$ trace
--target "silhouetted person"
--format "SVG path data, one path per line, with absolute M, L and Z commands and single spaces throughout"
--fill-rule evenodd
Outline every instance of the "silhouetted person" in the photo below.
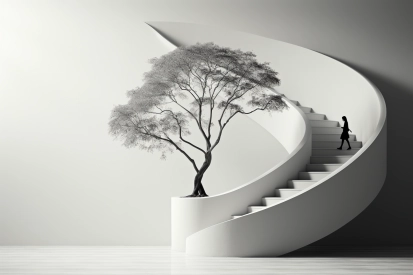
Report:
M 342 119 L 344 122 L 344 126 L 342 127 L 343 131 L 340 138 L 341 138 L 342 142 L 340 147 L 336 149 L 342 150 L 342 145 L 343 147 L 344 140 L 346 140 L 348 145 L 348 149 L 346 150 L 351 150 L 351 148 L 348 138 L 349 140 L 349 131 L 352 132 L 349 128 L 348 125 L 347 119 L 344 115 L 342 118 Z

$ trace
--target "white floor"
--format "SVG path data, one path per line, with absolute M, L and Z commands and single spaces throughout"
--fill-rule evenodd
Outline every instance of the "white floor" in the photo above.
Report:
M 329 251 L 304 251 L 279 258 L 211 258 L 189 257 L 182 253 L 171 252 L 169 247 L 17 247 L 2 247 L 0 249 L 0 273 L 9 275 L 16 274 L 44 275 L 49 274 L 97 274 L 101 275 L 146 274 L 234 274 L 238 275 L 249 274 L 259 275 L 264 274 L 373 274 L 408 274 L 413 275 L 413 248 L 345 250 L 338 249 Z

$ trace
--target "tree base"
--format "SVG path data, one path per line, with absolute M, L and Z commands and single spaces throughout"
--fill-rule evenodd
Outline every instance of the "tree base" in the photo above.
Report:
M 191 194 L 189 195 L 180 197 L 182 198 L 195 197 L 199 196 L 197 195 Z
M 208 195 L 206 194 L 191 194 L 186 196 L 180 197 L 183 198 L 198 197 L 208 197 Z

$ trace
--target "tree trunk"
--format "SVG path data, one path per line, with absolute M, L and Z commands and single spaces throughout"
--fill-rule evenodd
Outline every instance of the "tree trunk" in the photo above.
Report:
M 199 170 L 199 171 L 195 177 L 194 182 L 194 189 L 192 195 L 197 196 L 208 196 L 205 191 L 202 184 L 202 181 L 204 174 L 209 167 L 211 163 L 212 159 L 212 154 L 209 152 L 205 154 L 205 160 L 202 166 Z
M 202 181 L 200 184 L 199 182 L 199 187 L 197 191 L 197 196 L 207 196 L 207 195 L 203 187 Z M 195 183 L 194 186 L 194 190 L 195 192 L 196 185 Z

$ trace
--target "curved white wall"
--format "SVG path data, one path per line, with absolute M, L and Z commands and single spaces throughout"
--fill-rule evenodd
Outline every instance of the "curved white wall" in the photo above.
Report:
M 261 202 L 262 197 L 273 193 L 275 187 L 285 187 L 288 179 L 296 176 L 297 168 L 304 169 L 309 160 L 311 153 L 311 128 L 308 121 L 303 112 L 287 100 L 289 109 L 280 113 L 275 113 L 271 116 L 266 113 L 255 113 L 249 116 L 268 131 L 275 137 L 280 137 L 281 144 L 286 147 L 290 154 L 281 163 L 276 165 L 264 174 L 238 188 L 219 195 L 203 198 L 182 198 L 176 197 L 171 199 L 171 243 L 172 249 L 180 251 L 185 251 L 185 243 L 187 237 L 196 232 L 209 226 L 231 219 L 231 215 L 238 213 L 244 213 L 247 205 Z
M 376 196 L 384 183 L 386 172 L 386 107 L 380 92 L 367 80 L 352 69 L 335 60 L 304 48 L 254 35 L 197 25 L 180 23 L 150 23 L 159 31 L 169 36 L 174 43 L 181 45 L 212 41 L 220 45 L 252 51 L 262 60 L 271 62 L 271 66 L 279 72 L 282 80 L 281 87 L 277 90 L 288 97 L 299 101 L 302 105 L 312 107 L 316 113 L 326 113 L 329 120 L 340 120 L 343 115 L 347 116 L 351 129 L 363 143 L 363 148 L 349 161 L 340 168 L 303 193 L 288 199 L 282 203 L 248 215 L 212 226 L 193 234 L 187 238 L 186 248 L 189 254 L 216 256 L 240 256 L 281 255 L 315 241 L 329 234 L 339 228 L 359 214 Z M 208 201 L 214 201 L 214 197 L 184 202 L 194 209 L 202 209 L 210 207 Z M 220 195 L 227 204 L 232 204 L 236 191 Z M 211 215 L 218 215 L 225 206 L 220 204 Z M 247 188 L 255 190 L 257 182 L 252 182 Z M 243 209 L 252 203 L 246 200 Z M 302 169 L 297 165 L 296 173 Z M 201 220 L 204 215 L 198 215 Z M 173 205 L 178 203 L 173 200 Z
M 196 43 L 214 42 L 220 45 L 254 52 L 259 60 L 268 62 L 279 74 L 282 84 L 276 88 L 277 92 L 284 94 L 291 99 L 298 100 L 302 106 L 311 106 L 315 112 L 327 114 L 327 119 L 340 121 L 343 115 L 347 116 L 351 130 L 357 134 L 357 139 L 366 142 L 376 128 L 380 111 L 380 103 L 376 91 L 365 78 L 347 66 L 333 59 L 313 51 L 291 44 L 255 35 L 202 25 L 171 22 L 148 22 L 152 26 L 172 42 L 179 45 L 188 45 Z

